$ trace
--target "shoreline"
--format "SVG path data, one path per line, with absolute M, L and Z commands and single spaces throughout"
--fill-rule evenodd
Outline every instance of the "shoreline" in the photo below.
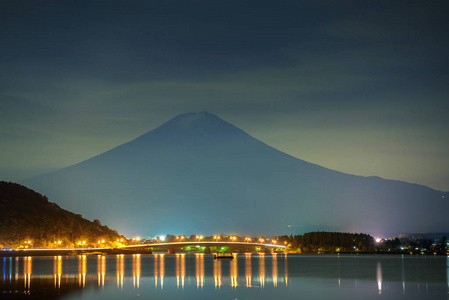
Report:
M 30 249 L 25 250 L 8 250 L 0 251 L 0 257 L 16 257 L 39 256 L 67 256 L 90 255 L 118 255 L 141 254 L 159 254 L 159 252 L 155 253 L 150 250 L 138 250 L 116 249 L 103 249 L 105 250 L 94 249 L 90 250 L 86 249 L 79 250 L 73 249 L 48 249 L 50 250 L 42 249 L 36 250 Z M 444 256 L 449 255 L 444 253 L 409 253 L 411 252 L 403 253 L 379 252 L 300 252 L 279 252 L 276 254 L 285 254 L 308 255 L 312 254 L 319 255 L 392 255 L 421 255 Z M 195 252 L 183 252 L 171 253 L 167 252 L 166 255 L 185 254 L 211 254 L 213 253 Z M 237 254 L 246 254 L 244 253 L 258 254 L 262 253 L 267 254 L 271 254 L 273 253 L 259 252 L 247 252 L 243 253 L 235 252 Z

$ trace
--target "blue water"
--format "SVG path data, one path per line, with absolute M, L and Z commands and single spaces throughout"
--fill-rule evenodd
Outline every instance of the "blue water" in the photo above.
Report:
M 449 299 L 449 256 L 371 255 L 275 255 L 239 254 L 232 260 L 214 260 L 212 256 L 199 254 L 181 255 L 154 254 L 150 255 L 82 256 L 1 258 L 0 298 L 23 298 L 46 299 L 52 297 L 63 299 L 253 299 L 436 299 Z

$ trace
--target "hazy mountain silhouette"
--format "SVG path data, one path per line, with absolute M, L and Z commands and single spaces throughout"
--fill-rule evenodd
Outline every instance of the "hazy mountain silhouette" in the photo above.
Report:
M 378 233 L 446 231 L 449 227 L 449 194 L 434 190 L 424 186 L 374 177 L 354 176 L 331 170 L 298 159 L 272 148 L 212 114 L 204 112 L 180 115 L 132 141 L 78 164 L 23 182 L 42 193 L 66 209 L 78 212 L 89 218 L 97 218 L 126 234 L 200 233 L 205 234 L 221 233 L 286 234 L 315 230 L 325 230 Z

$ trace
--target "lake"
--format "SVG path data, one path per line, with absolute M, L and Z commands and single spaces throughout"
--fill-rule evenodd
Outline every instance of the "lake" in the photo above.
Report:
M 178 254 L 174 255 L 160 254 L 136 255 L 96 256 L 9 257 L 1 258 L 0 298 L 7 299 L 155 299 L 335 299 L 449 299 L 449 257 L 443 256 L 378 255 L 363 255 L 253 254 L 238 254 L 231 260 L 226 259 L 214 260 L 211 254 Z

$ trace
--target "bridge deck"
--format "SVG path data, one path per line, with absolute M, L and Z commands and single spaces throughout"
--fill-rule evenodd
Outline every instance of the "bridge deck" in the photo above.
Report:
M 247 245 L 264 247 L 273 248 L 283 248 L 284 250 L 285 246 L 284 245 L 268 244 L 257 243 L 239 242 L 233 242 L 211 241 L 198 241 L 196 242 L 177 242 L 157 243 L 141 244 L 135 245 L 131 245 L 119 247 L 120 248 L 127 248 L 146 247 L 169 246 L 174 245 L 172 246 L 181 245 L 212 245 L 210 246 L 217 245 L 238 245 L 240 246 Z

